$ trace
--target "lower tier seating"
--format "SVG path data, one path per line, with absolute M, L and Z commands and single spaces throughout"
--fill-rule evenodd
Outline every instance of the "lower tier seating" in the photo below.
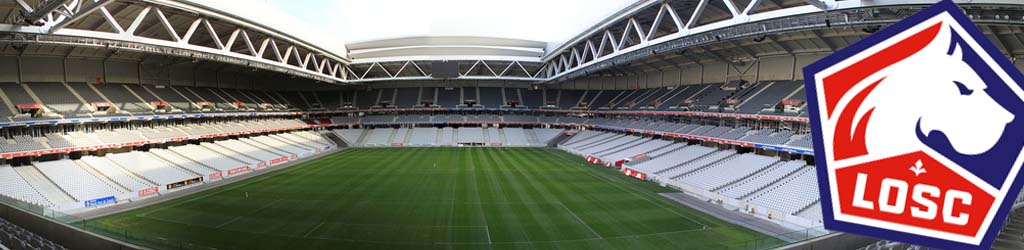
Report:
M 85 156 L 77 160 L 64 159 L 35 162 L 30 165 L 13 167 L 9 165 L 0 165 L 0 195 L 36 205 L 61 211 L 75 211 L 91 205 L 101 205 L 110 202 L 130 201 L 140 197 L 157 194 L 179 186 L 169 184 L 179 184 L 202 177 L 204 181 L 214 181 L 237 174 L 245 173 L 255 169 L 258 162 L 268 163 L 273 159 L 288 161 L 298 157 L 304 157 L 316 152 L 315 147 L 334 147 L 330 141 L 316 133 L 305 131 L 292 132 L 212 142 L 204 142 L 200 145 L 191 144 L 170 147 L 166 149 L 152 148 L 149 152 L 133 151 L 118 153 L 109 153 L 104 156 Z

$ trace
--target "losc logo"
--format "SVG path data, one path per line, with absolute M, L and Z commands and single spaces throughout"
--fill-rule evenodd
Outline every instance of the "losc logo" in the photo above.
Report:
M 962 12 L 953 2 L 945 0 L 805 68 L 806 84 L 815 151 L 825 228 L 916 244 L 953 249 L 983 249 L 991 245 L 1021 188 L 1018 174 L 1023 161 L 1024 137 L 1024 77 Z

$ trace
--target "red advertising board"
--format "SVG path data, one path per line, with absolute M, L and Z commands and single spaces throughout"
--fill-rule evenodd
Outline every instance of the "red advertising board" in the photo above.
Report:
M 237 168 L 228 170 L 228 175 L 233 175 L 247 171 L 251 170 L 250 169 L 250 167 L 248 165 Z
M 626 168 L 624 168 L 623 171 L 624 174 L 628 176 L 636 178 L 641 180 L 645 180 L 646 178 L 646 174 L 630 169 Z
M 140 190 L 137 192 L 139 197 L 142 197 L 150 195 L 157 194 L 159 191 L 159 187 L 150 187 L 152 188 L 148 188 Z
M 286 157 L 281 157 L 273 159 L 270 160 L 270 165 L 274 165 L 288 161 L 289 157 L 285 156 Z

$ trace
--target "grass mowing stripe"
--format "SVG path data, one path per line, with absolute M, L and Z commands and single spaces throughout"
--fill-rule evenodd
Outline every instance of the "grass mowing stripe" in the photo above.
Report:
M 572 210 L 565 206 L 563 202 L 559 202 L 556 204 L 558 204 L 567 211 L 578 221 L 589 229 L 591 233 L 592 233 L 599 238 L 604 238 L 592 228 L 585 222 L 576 215 Z
M 324 225 L 324 222 L 322 221 L 319 223 L 302 236 L 302 238 L 308 238 L 308 236 L 314 232 L 322 226 Z
M 627 185 L 629 191 L 649 201 L 654 204 L 671 212 L 681 217 L 692 221 L 704 227 L 708 227 L 709 226 L 689 217 L 678 212 L 668 207 L 654 199 L 653 200 L 646 196 L 651 195 L 638 192 L 635 187 Z M 619 180 L 614 180 L 607 177 L 595 174 L 588 171 L 584 171 L 589 175 L 594 176 L 598 178 L 607 182 L 612 183 L 616 182 L 623 183 Z M 563 158 L 566 157 L 562 154 Z
M 528 148 L 381 148 L 377 149 L 350 149 L 290 168 L 152 206 L 96 219 L 98 224 L 121 220 L 117 227 L 139 235 L 166 238 L 142 245 L 158 249 L 169 247 L 158 242 L 189 241 L 198 248 L 237 249 L 380 249 L 521 249 L 719 249 L 731 242 L 763 236 L 702 215 L 677 204 L 663 201 L 653 192 L 665 190 L 650 183 L 635 181 L 605 168 L 579 167 L 578 161 L 559 151 Z M 141 214 L 153 215 L 149 218 L 135 217 Z
M 479 188 L 479 182 L 477 182 L 476 173 L 483 172 L 479 169 L 477 169 L 476 160 L 475 156 L 472 151 L 466 151 L 466 154 L 470 156 L 465 159 L 469 162 L 468 167 L 473 170 L 473 189 L 477 191 L 476 194 L 476 198 L 479 202 L 484 200 L 480 197 Z M 483 224 L 489 226 L 490 223 L 487 222 L 487 212 L 483 208 L 482 204 L 476 207 L 480 207 L 480 218 L 483 219 Z M 486 234 L 487 236 L 487 242 L 492 242 L 492 236 L 490 236 L 490 231 L 488 226 Z M 491 176 L 484 173 L 489 181 Z M 527 240 L 530 237 L 523 235 Z M 489 186 L 489 188 L 494 188 L 494 186 Z M 498 193 L 503 195 L 503 193 Z

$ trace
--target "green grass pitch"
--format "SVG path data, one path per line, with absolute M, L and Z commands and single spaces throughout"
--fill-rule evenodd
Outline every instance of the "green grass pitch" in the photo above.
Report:
M 530 148 L 382 148 L 378 149 L 350 149 L 258 177 L 131 211 L 87 221 L 86 228 L 119 239 L 155 248 L 278 249 L 379 249 L 720 249 L 766 236 L 745 228 L 724 222 L 661 197 L 657 193 L 674 191 L 625 176 L 614 170 L 587 164 L 582 158 L 552 149 Z

